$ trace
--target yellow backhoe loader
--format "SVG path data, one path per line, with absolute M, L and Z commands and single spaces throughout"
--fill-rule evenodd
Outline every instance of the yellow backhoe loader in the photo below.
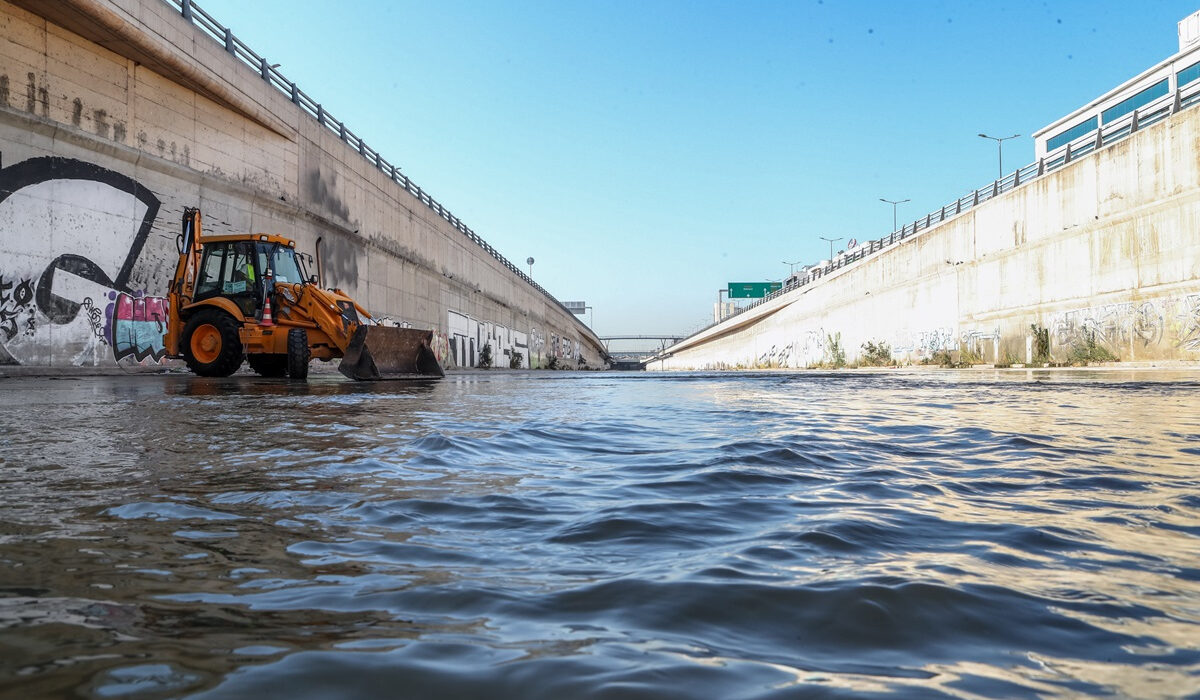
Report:
M 258 375 L 306 379 L 310 360 L 342 358 L 340 372 L 355 380 L 441 378 L 445 374 L 431 348 L 432 331 L 379 325 L 371 315 L 340 289 L 321 289 L 316 277 L 308 277 L 304 256 L 295 252 L 295 242 L 279 235 L 259 234 L 202 236 L 200 211 L 189 207 L 184 214 L 181 234 L 177 238 L 179 261 L 167 296 L 169 316 L 164 343 L 169 356 L 183 359 L 191 371 L 202 376 L 228 376 L 237 370 L 245 359 Z

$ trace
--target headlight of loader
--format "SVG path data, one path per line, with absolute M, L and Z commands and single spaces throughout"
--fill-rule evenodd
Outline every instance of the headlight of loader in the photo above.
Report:
M 291 288 L 287 287 L 279 287 L 278 290 L 282 297 L 292 304 L 296 304 L 297 299 L 293 292 Z

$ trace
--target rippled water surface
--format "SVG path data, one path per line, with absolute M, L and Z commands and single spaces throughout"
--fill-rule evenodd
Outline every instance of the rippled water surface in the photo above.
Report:
M 456 375 L 434 384 L 354 384 L 323 374 L 306 386 L 244 377 L 221 381 L 172 376 L 0 380 L 0 694 L 9 697 L 396 698 L 1196 697 L 1200 690 L 1200 384 L 1195 373 L 943 372 L 900 374 L 645 374 L 491 373 Z

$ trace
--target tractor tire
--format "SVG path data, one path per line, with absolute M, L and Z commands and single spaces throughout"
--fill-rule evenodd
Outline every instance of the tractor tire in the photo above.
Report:
M 301 328 L 291 328 L 288 333 L 286 362 L 287 376 L 292 379 L 301 380 L 307 380 L 311 352 L 308 343 L 306 330 Z
M 288 368 L 287 359 L 287 355 L 283 354 L 249 354 L 246 359 L 251 369 L 257 374 L 264 377 L 276 378 L 286 376 Z
M 190 370 L 197 375 L 209 377 L 223 377 L 231 375 L 241 366 L 244 355 L 244 351 L 239 334 L 239 324 L 231 315 L 217 309 L 203 309 L 190 318 L 185 324 L 182 335 L 182 350 L 185 362 Z

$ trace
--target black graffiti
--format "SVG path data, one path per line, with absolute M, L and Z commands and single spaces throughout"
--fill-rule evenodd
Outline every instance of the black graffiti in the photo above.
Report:
M 6 340 L 11 340 L 18 334 L 18 321 L 22 313 L 26 312 L 31 296 L 31 280 L 26 279 L 18 283 L 6 280 L 0 275 L 0 332 L 4 335 Z
M 93 334 L 99 339 L 102 344 L 107 344 L 103 327 L 103 314 L 90 297 L 86 297 L 83 301 L 82 306 L 86 312 L 91 329 Z
M 18 313 L 4 309 L 0 309 L 0 333 L 2 331 L 8 341 L 17 335 L 17 319 Z
M 54 324 L 66 324 L 75 319 L 82 305 L 53 293 L 54 273 L 61 270 L 121 291 L 128 291 L 128 280 L 147 240 L 160 206 L 160 201 L 152 192 L 132 178 L 88 162 L 62 157 L 39 157 L 22 161 L 0 171 L 0 203 L 26 187 L 53 180 L 86 180 L 105 184 L 119 191 L 126 192 L 144 204 L 146 209 L 138 230 L 134 236 L 121 267 L 111 279 L 99 266 L 83 256 L 68 254 L 61 255 L 50 264 L 39 277 L 36 290 L 28 289 L 22 294 L 31 294 L 41 312 Z
M 13 300 L 17 306 L 26 306 L 33 298 L 33 293 L 31 284 L 31 280 L 26 279 L 19 284 L 13 294 Z
M 36 296 L 38 309 L 54 324 L 65 324 L 71 322 L 79 312 L 81 305 L 72 301 L 53 294 L 53 283 L 55 274 L 60 270 L 111 288 L 115 284 L 100 267 L 87 258 L 72 254 L 66 254 L 60 256 L 47 266 L 38 283 Z

